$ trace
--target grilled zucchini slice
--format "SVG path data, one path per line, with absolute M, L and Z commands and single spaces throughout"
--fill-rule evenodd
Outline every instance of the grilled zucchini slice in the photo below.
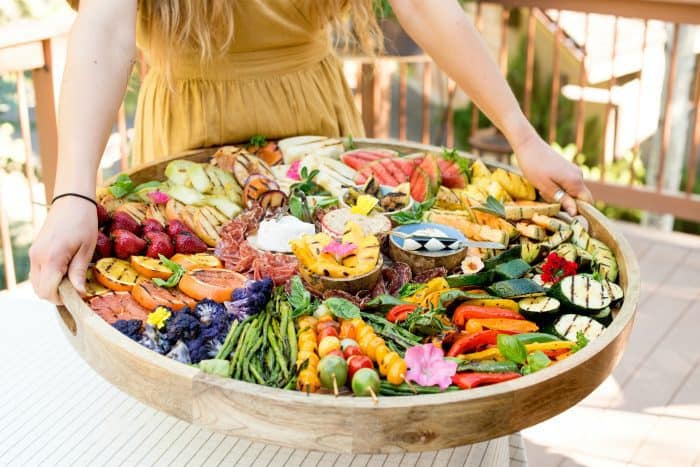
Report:
M 556 320 L 554 324 L 554 329 L 557 334 L 566 340 L 576 342 L 579 330 L 590 341 L 599 337 L 605 329 L 605 326 L 591 317 L 574 314 L 565 314 Z

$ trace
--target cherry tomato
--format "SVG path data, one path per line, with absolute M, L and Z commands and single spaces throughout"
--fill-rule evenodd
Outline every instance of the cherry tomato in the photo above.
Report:
M 340 337 L 341 339 L 341 349 L 344 351 L 347 347 L 354 346 L 359 346 L 359 344 L 353 339 Z
M 379 370 L 381 375 L 385 376 L 387 375 L 391 367 L 396 361 L 401 360 L 401 357 L 395 352 L 388 352 L 382 360 L 378 362 L 379 364 Z
M 329 352 L 326 356 L 331 356 L 329 355 L 337 356 L 344 359 L 345 358 L 343 353 L 340 349 L 336 349 Z
M 352 390 L 355 396 L 362 397 L 376 396 L 379 392 L 380 386 L 380 379 L 375 370 L 362 368 L 358 371 L 354 378 L 351 379 Z
M 318 348 L 318 353 L 321 358 L 327 355 L 334 350 L 340 350 L 340 342 L 338 338 L 333 336 L 327 336 L 320 341 Z
M 355 373 L 359 370 L 363 368 L 367 368 L 372 369 L 374 368 L 372 361 L 367 356 L 361 355 L 353 355 L 347 360 L 348 366 L 348 375 L 351 381 Z
M 316 327 L 316 331 L 320 333 L 323 330 L 327 328 L 334 328 L 336 331 L 340 331 L 340 326 L 337 322 L 332 320 L 332 318 L 328 320 L 321 318 L 318 323 Z
M 363 355 L 362 351 L 359 346 L 355 345 L 353 345 L 345 348 L 343 352 L 344 358 L 348 359 L 352 356 L 359 356 Z
M 378 346 L 375 350 L 375 358 L 377 362 L 381 362 L 385 357 L 385 356 L 391 352 L 391 350 L 385 344 Z
M 297 368 L 299 368 L 304 362 L 308 360 L 308 366 L 314 368 L 318 365 L 319 359 L 318 355 L 312 351 L 304 350 L 298 352 L 297 359 Z
M 327 327 L 319 331 L 317 338 L 318 342 L 320 342 L 326 337 L 330 336 L 338 338 L 338 330 L 333 327 Z

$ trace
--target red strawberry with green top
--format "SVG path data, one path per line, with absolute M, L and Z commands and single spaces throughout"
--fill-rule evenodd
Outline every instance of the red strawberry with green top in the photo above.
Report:
M 93 257 L 97 260 L 98 259 L 111 256 L 112 246 L 110 238 L 102 232 L 98 232 L 97 240 L 95 249 Z
M 114 252 L 117 257 L 121 259 L 126 259 L 133 255 L 140 255 L 146 247 L 146 241 L 140 238 L 133 233 L 127 230 L 118 229 L 112 231 L 112 237 L 114 244 Z
M 180 233 L 174 236 L 175 249 L 177 253 L 188 254 L 193 254 L 206 252 L 208 248 L 206 244 L 198 237 L 194 235 L 186 233 Z
M 124 212 L 116 212 L 112 215 L 111 232 L 114 235 L 115 230 L 124 230 L 138 235 L 140 232 L 140 226 L 138 222 L 130 215 Z
M 164 228 L 162 224 L 156 219 L 149 218 L 144 220 L 142 228 L 142 232 L 144 236 L 149 232 L 164 232 Z
M 177 220 L 173 220 L 168 223 L 166 231 L 171 237 L 175 237 L 177 235 L 181 233 L 185 233 L 187 234 L 194 235 L 192 231 L 183 223 Z
M 167 258 L 172 257 L 175 253 L 175 249 L 171 238 L 164 232 L 158 232 L 152 231 L 146 233 L 144 237 L 147 244 L 146 256 L 157 259 L 162 255 Z
M 102 226 L 106 224 L 110 220 L 110 216 L 106 209 L 102 206 L 103 205 L 98 204 L 96 210 L 97 208 L 97 214 L 98 226 Z

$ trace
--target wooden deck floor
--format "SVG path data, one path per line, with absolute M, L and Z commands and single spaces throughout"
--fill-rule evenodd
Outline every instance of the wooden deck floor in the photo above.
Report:
M 299 451 L 262 445 L 205 431 L 142 405 L 102 380 L 76 355 L 57 331 L 55 315 L 49 306 L 36 300 L 26 286 L 13 294 L 0 294 L 0 353 L 3 357 L 0 395 L 0 465 L 296 465 L 499 465 L 485 444 L 437 453 L 350 458 L 309 451 Z M 700 241 L 700 237 L 656 233 L 630 226 L 620 226 L 638 254 L 643 276 L 641 305 L 625 356 L 612 376 L 585 401 L 560 416 L 525 431 L 527 458 L 531 466 L 700 466 Z M 520 465 L 524 457 L 515 437 L 510 439 L 510 465 Z
M 611 377 L 579 405 L 563 414 L 524 432 L 527 455 L 531 465 L 541 467 L 560 466 L 619 466 L 628 465 L 659 466 L 700 466 L 700 332 L 700 237 L 655 232 L 623 224 L 621 229 L 636 251 L 642 274 L 642 294 L 636 320 L 625 355 Z

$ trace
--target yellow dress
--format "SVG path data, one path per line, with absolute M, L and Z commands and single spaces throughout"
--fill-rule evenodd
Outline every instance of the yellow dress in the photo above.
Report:
M 169 88 L 162 69 L 150 68 L 141 85 L 136 114 L 132 164 L 140 164 L 190 149 L 247 141 L 253 135 L 260 134 L 272 139 L 302 134 L 314 134 L 332 137 L 365 135 L 361 119 L 343 75 L 340 61 L 334 54 L 328 33 L 314 23 L 301 5 L 309 3 L 296 0 L 233 0 L 235 4 L 234 22 L 235 36 L 230 51 L 203 66 L 197 53 L 176 46 L 172 68 L 173 89 Z M 140 20 L 137 29 L 137 42 L 148 60 L 149 50 L 144 46 L 148 41 Z

